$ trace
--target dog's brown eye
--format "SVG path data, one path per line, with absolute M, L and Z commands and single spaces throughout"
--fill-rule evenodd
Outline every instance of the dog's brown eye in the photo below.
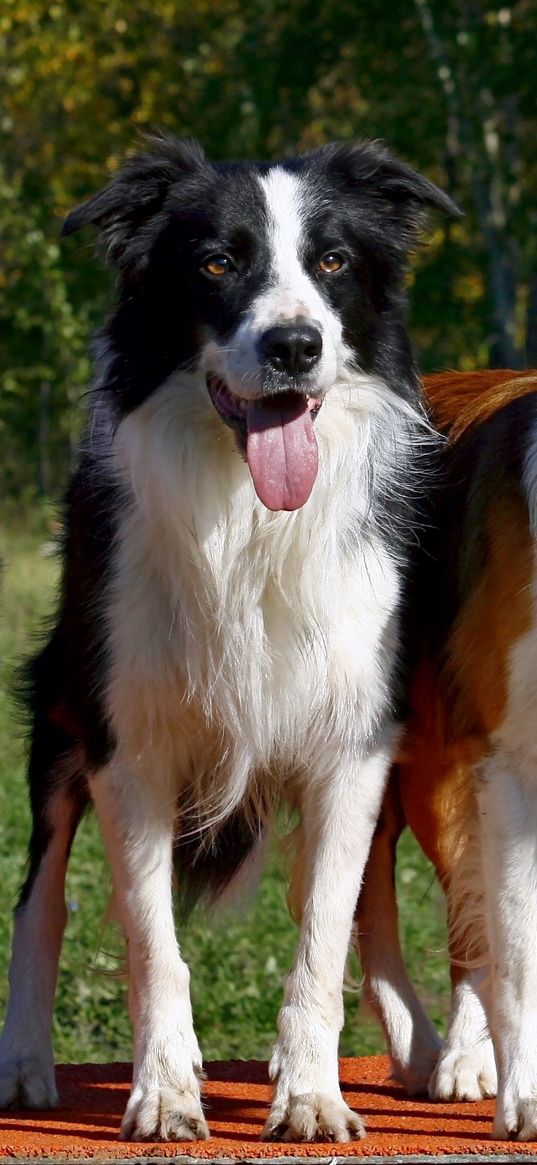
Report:
M 233 264 L 231 259 L 225 254 L 210 255 L 202 265 L 202 270 L 206 273 L 214 277 L 221 277 L 226 275 L 233 270 Z
M 344 258 L 337 252 L 329 252 L 320 259 L 318 266 L 319 270 L 325 273 L 331 274 L 341 270 L 345 262 Z

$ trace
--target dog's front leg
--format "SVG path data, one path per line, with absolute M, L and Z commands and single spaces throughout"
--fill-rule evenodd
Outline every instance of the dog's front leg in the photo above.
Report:
M 189 970 L 180 956 L 175 934 L 172 906 L 172 852 L 175 810 L 174 790 L 161 781 L 152 783 L 139 772 L 129 773 L 121 764 L 114 762 L 92 779 L 91 788 L 111 863 L 115 894 L 128 945 L 129 1001 L 134 1033 L 134 1061 L 132 1090 L 121 1127 L 120 1138 L 135 1140 L 201 1140 L 209 1135 L 201 1107 L 199 1081 L 202 1059 L 193 1028 L 189 988 Z
M 294 1141 L 346 1141 L 365 1134 L 361 1119 L 344 1103 L 338 1081 L 338 1040 L 343 1021 L 342 984 L 355 907 L 392 753 L 391 740 L 360 763 L 342 756 L 338 771 L 312 776 L 302 798 L 305 852 L 305 886 L 299 945 L 293 969 L 287 979 L 284 1001 L 279 1017 L 279 1033 L 269 1070 L 276 1083 L 272 1108 L 263 1132 L 264 1139 Z

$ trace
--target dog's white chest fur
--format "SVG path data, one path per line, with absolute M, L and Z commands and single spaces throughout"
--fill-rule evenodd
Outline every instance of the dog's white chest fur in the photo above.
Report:
M 121 477 L 130 484 L 131 501 L 122 520 L 108 621 L 112 653 L 109 709 L 121 752 L 152 768 L 173 765 L 180 784 L 203 777 L 205 769 L 220 773 L 227 810 L 243 796 L 253 773 L 270 768 L 283 773 L 306 767 L 325 750 L 330 768 L 344 742 L 361 752 L 385 712 L 397 636 L 395 623 L 400 586 L 395 565 L 368 518 L 371 446 L 379 437 L 366 414 L 335 388 L 317 423 L 321 467 L 312 497 L 300 511 L 272 514 L 256 498 L 248 470 L 234 449 L 233 440 L 190 384 L 188 425 L 182 424 L 176 383 L 167 385 L 119 427 L 115 456 Z

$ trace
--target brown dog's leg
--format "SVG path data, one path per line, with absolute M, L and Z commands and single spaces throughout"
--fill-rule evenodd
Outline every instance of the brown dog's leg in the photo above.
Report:
M 396 844 L 405 825 L 399 790 L 399 771 L 397 766 L 391 775 L 371 849 L 356 913 L 356 948 L 363 969 L 365 997 L 382 1024 L 397 1077 L 402 1080 L 411 1094 L 426 1091 L 441 1048 L 441 1042 L 434 1028 L 428 1019 L 409 979 L 400 946 L 394 875 Z
M 452 996 L 447 1036 L 429 1085 L 432 1099 L 468 1101 L 496 1095 L 496 1069 L 486 1016 L 489 953 L 486 939 L 477 810 L 474 792 L 475 742 L 462 740 L 448 744 L 429 732 L 413 742 L 412 762 L 401 767 L 400 789 L 404 815 L 423 850 L 435 868 L 447 899 L 448 933 Z

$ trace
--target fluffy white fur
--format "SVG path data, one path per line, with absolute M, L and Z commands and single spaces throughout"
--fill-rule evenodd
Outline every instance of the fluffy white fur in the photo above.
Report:
M 405 463 L 418 420 L 379 383 L 347 371 L 329 392 L 316 423 L 320 469 L 308 506 L 291 513 L 271 513 L 258 501 L 247 468 L 210 403 L 202 380 L 193 373 L 174 378 L 117 428 L 112 464 L 129 497 L 122 520 L 108 614 L 112 665 L 108 710 L 119 744 L 112 766 L 95 781 L 96 803 L 106 836 L 111 822 L 131 822 L 110 841 L 111 860 L 123 864 L 115 883 L 132 886 L 123 902 L 123 918 L 132 954 L 132 998 L 144 998 L 144 1018 L 132 1007 L 137 1046 L 133 1097 L 125 1119 L 124 1135 L 142 1135 L 159 1103 L 173 1073 L 156 1066 L 176 1062 L 178 1046 L 165 1016 L 170 1010 L 167 987 L 153 996 L 145 982 L 156 980 L 164 949 L 170 953 L 164 978 L 183 1018 L 189 1014 L 185 972 L 172 938 L 171 902 L 162 890 L 167 882 L 177 792 L 191 787 L 196 814 L 182 825 L 187 831 L 219 822 L 248 795 L 265 807 L 286 784 L 302 807 L 309 856 L 308 893 L 297 962 L 289 979 L 272 1072 L 279 1078 L 268 1135 L 284 1124 L 290 1137 L 310 1136 L 312 1120 L 342 1140 L 360 1127 L 341 1101 L 337 1079 L 337 1038 L 341 1022 L 341 984 L 356 897 L 395 740 L 393 731 L 373 746 L 390 701 L 389 678 L 397 641 L 398 574 L 370 512 L 372 465 L 391 476 Z M 191 1037 L 185 1038 L 179 1090 L 195 1096 Z M 139 916 L 150 929 L 141 939 Z M 299 1114 L 293 1108 L 295 1096 L 302 1097 Z
M 321 467 L 309 505 L 291 513 L 271 513 L 257 499 L 247 467 L 235 451 L 233 435 L 223 427 L 197 378 L 184 378 L 169 383 L 119 426 L 114 451 L 119 474 L 132 494 L 122 522 L 112 597 L 108 615 L 113 664 L 109 709 L 123 751 L 162 770 L 167 746 L 177 754 L 177 722 L 202 723 L 222 761 L 214 775 L 199 773 L 215 786 L 204 802 L 220 820 L 245 796 L 249 774 L 280 761 L 286 769 L 300 757 L 304 768 L 319 764 L 319 751 L 349 739 L 362 750 L 376 729 L 389 697 L 387 683 L 397 629 L 393 623 L 399 595 L 397 571 L 369 514 L 371 465 L 406 458 L 405 437 L 410 440 L 410 418 L 389 401 L 383 386 L 361 377 L 331 390 L 316 423 Z M 178 773 L 178 782 L 191 779 L 191 756 L 185 774 Z

